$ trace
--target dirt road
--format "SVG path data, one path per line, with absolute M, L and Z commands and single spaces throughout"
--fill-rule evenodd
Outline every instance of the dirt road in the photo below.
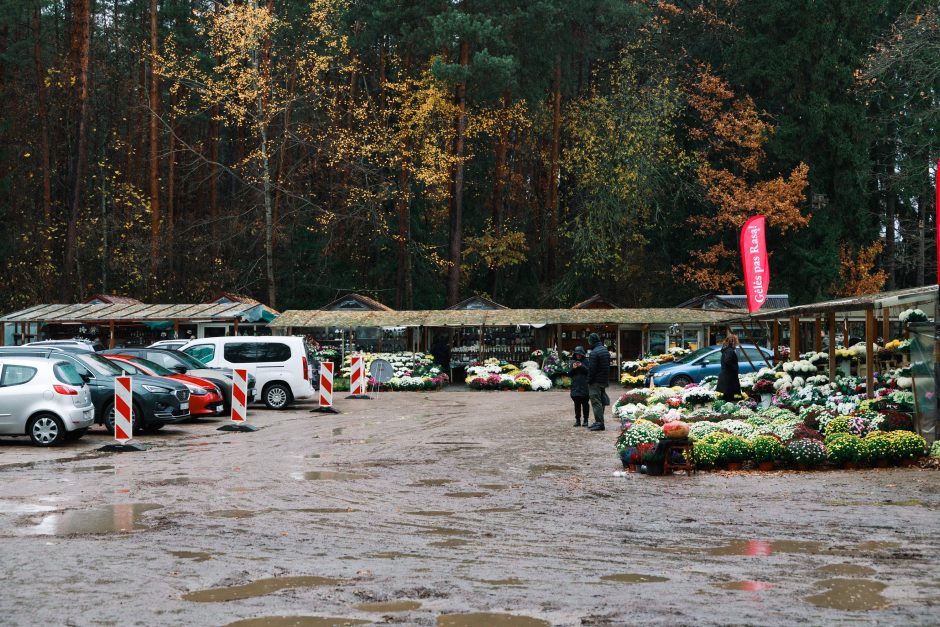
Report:
M 338 400 L 339 417 L 310 413 L 308 406 L 281 413 L 253 410 L 249 420 L 262 429 L 249 435 L 217 432 L 217 421 L 177 425 L 141 440 L 156 445 L 146 452 L 120 455 L 95 452 L 107 439 L 103 431 L 56 450 L 35 449 L 25 440 L 0 440 L 0 551 L 3 555 L 0 624 L 64 624 L 219 625 L 265 616 L 257 625 L 386 622 L 417 625 L 748 624 L 835 623 L 936 624 L 940 599 L 940 473 L 910 469 L 804 473 L 703 473 L 691 478 L 616 477 L 615 430 L 594 434 L 572 427 L 565 393 L 445 392 L 385 394 L 377 401 Z M 333 618 L 299 623 L 272 620 L 276 616 Z M 482 612 L 492 614 L 454 618 L 447 615 Z

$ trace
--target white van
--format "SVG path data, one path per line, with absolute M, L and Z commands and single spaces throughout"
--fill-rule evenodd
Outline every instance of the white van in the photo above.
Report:
M 210 367 L 217 368 L 244 368 L 256 378 L 256 385 L 260 392 L 260 399 L 269 409 L 284 409 L 295 400 L 313 396 L 314 391 L 309 378 L 307 353 L 303 338 L 299 337 L 278 336 L 262 337 L 235 336 L 197 339 L 192 340 L 179 349 Z

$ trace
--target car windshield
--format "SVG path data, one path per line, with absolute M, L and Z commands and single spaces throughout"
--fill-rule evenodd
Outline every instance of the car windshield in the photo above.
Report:
M 75 357 L 90 369 L 100 375 L 106 375 L 119 376 L 123 374 L 123 371 L 107 359 L 96 354 L 89 353 L 87 354 L 76 354 Z
M 715 347 L 702 347 L 679 359 L 675 360 L 675 363 L 686 364 L 691 363 L 700 358 L 714 351 Z
M 205 369 L 206 365 L 188 354 L 181 351 L 172 350 L 171 353 L 174 358 L 182 362 L 188 369 Z
M 152 361 L 138 357 L 131 357 L 128 361 L 143 368 L 157 376 L 170 376 L 178 374 Z

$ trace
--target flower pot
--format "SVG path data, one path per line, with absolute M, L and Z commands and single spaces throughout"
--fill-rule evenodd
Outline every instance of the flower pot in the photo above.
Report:
M 774 461 L 765 461 L 764 462 L 760 462 L 757 466 L 760 471 L 772 471 L 774 468 Z
M 887 459 L 880 459 L 876 460 L 875 464 L 877 468 L 888 468 L 889 466 L 889 460 Z
M 633 463 L 629 463 L 631 464 L 628 464 L 628 468 L 629 472 L 633 472 L 633 473 L 637 472 L 637 464 Z
M 739 462 L 729 462 L 725 464 L 728 471 L 740 471 L 743 467 L 743 463 Z
M 900 466 L 903 467 L 910 467 L 914 465 L 915 465 L 915 460 L 911 458 L 906 458 L 901 460 L 900 461 Z
M 806 464 L 797 464 L 797 470 L 802 471 L 808 471 L 812 468 Z
M 855 462 L 849 461 L 843 463 L 843 469 L 849 470 L 853 470 L 858 468 L 858 467 Z
M 761 394 L 760 397 L 761 398 L 760 405 L 765 408 L 769 406 L 772 398 L 772 394 Z

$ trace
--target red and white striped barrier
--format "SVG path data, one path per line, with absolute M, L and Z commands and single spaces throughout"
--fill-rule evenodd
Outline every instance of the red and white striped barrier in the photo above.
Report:
M 240 423 L 245 422 L 247 410 L 247 369 L 234 369 L 234 373 L 232 389 L 231 420 L 235 423 Z
M 353 396 L 367 396 L 367 383 L 365 367 L 365 361 L 364 357 L 361 353 L 351 357 L 350 391 Z
M 328 361 L 320 363 L 319 378 L 319 407 L 332 407 L 333 403 L 333 372 L 334 364 Z
M 133 427 L 132 409 L 133 405 L 132 377 L 126 376 L 115 377 L 114 422 L 114 435 L 115 439 L 119 444 L 123 445 L 132 439 Z

